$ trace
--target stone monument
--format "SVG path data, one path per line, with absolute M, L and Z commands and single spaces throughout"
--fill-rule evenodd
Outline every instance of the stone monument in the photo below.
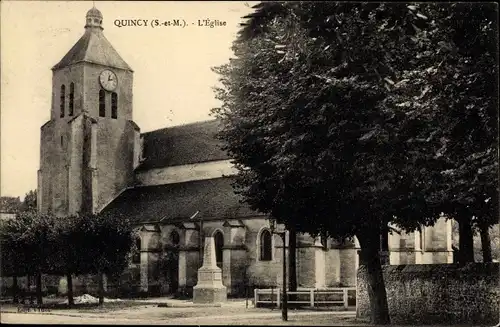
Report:
M 216 303 L 225 302 L 227 299 L 227 289 L 222 283 L 222 271 L 216 264 L 215 246 L 213 237 L 206 237 L 205 241 L 203 263 L 202 267 L 199 268 L 197 285 L 193 288 L 193 303 Z

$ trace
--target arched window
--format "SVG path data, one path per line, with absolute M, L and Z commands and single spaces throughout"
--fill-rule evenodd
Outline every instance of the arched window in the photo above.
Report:
M 104 117 L 106 116 L 105 101 L 105 92 L 104 90 L 100 90 L 99 95 L 99 115 L 100 117 Z
M 272 259 L 272 236 L 270 231 L 266 229 L 261 232 L 260 237 L 260 260 L 263 261 L 271 261 Z
M 132 262 L 135 263 L 140 263 L 141 259 L 140 257 L 141 245 L 141 240 L 139 236 L 135 241 L 135 246 L 136 246 L 134 254 L 132 258 Z
M 179 245 L 180 241 L 180 236 L 178 232 L 174 230 L 171 234 L 170 237 L 170 238 L 172 245 L 176 246 Z
M 223 251 L 224 241 L 222 232 L 218 231 L 216 231 L 213 236 L 214 238 L 214 242 L 216 254 L 216 258 L 217 266 L 220 268 L 222 268 L 223 255 Z
M 117 103 L 118 105 L 117 93 L 113 92 L 112 94 L 111 111 L 111 118 L 117 119 Z
M 71 83 L 70 85 L 69 102 L 69 111 L 68 115 L 71 116 L 73 116 L 74 112 L 74 83 Z
M 64 117 L 65 113 L 65 85 L 63 85 L 61 86 L 60 95 L 60 116 L 61 118 Z

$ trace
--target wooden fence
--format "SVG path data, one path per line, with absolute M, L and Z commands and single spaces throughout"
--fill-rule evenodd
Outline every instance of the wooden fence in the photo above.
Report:
M 307 306 L 311 307 L 320 306 L 343 306 L 346 310 L 349 305 L 349 291 L 356 293 L 356 287 L 345 287 L 343 288 L 313 289 L 304 289 L 291 292 L 287 292 L 287 299 L 289 304 L 296 304 L 302 306 Z M 282 290 L 278 288 L 273 288 L 269 289 L 254 289 L 254 306 L 257 307 L 261 304 L 269 305 L 272 307 L 280 307 L 282 299 Z M 295 300 L 290 300 L 290 295 L 294 295 Z

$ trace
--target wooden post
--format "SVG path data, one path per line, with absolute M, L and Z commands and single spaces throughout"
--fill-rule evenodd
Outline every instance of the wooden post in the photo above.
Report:
M 244 273 L 244 288 L 246 303 L 245 301 L 246 307 L 247 309 L 248 307 L 248 300 L 249 294 L 248 294 L 249 289 L 249 285 L 247 277 L 247 270 L 245 270 Z
M 275 309 L 274 308 L 274 288 L 275 287 L 271 286 L 271 310 Z
M 13 294 L 13 303 L 17 304 L 18 302 L 19 304 L 18 289 L 18 280 L 16 275 L 15 275 L 11 278 L 13 278 L 13 284 L 12 288 Z
M 277 307 L 280 308 L 281 306 L 281 290 L 279 287 L 277 290 Z
M 310 291 L 310 306 L 313 307 L 314 307 L 314 291 L 316 290 L 312 289 Z
M 343 295 L 344 309 L 348 310 L 348 290 L 349 289 L 345 288 L 343 290 Z
M 254 290 L 254 307 L 258 307 L 258 290 L 256 287 Z
M 99 306 L 102 306 L 104 303 L 104 275 L 102 272 L 98 272 L 98 300 Z
M 36 280 L 36 294 L 37 306 L 41 306 L 43 304 L 42 285 L 42 274 L 41 272 L 37 272 L 35 276 Z
M 73 282 L 72 275 L 70 271 L 68 271 L 66 276 L 67 282 L 67 288 L 68 306 L 70 306 L 70 307 L 74 305 L 73 288 Z
M 287 303 L 287 281 L 286 266 L 287 268 L 286 261 L 286 232 L 282 232 L 283 246 L 283 295 L 282 316 L 282 320 L 287 322 L 288 318 L 288 311 L 287 313 L 288 308 Z

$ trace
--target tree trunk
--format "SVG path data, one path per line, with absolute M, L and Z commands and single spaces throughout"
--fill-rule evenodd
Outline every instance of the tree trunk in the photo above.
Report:
M 480 229 L 480 233 L 482 249 L 483 258 L 483 262 L 492 262 L 492 255 L 491 242 L 489 234 L 489 228 L 486 226 L 482 226 Z
M 13 278 L 13 285 L 12 289 L 13 295 L 13 303 L 17 304 L 18 302 L 19 304 L 18 287 L 18 280 L 17 276 L 14 275 Z
M 71 272 L 68 272 L 66 276 L 67 280 L 67 290 L 68 304 L 70 307 L 74 305 L 73 288 L 73 281 Z
M 474 262 L 474 251 L 473 236 L 473 232 L 472 225 L 470 217 L 465 216 L 461 217 L 457 220 L 459 224 L 459 248 L 460 254 L 459 263 L 464 264 L 470 262 Z
M 29 300 L 29 302 L 32 306 L 33 302 L 33 295 L 31 289 L 31 275 L 28 274 L 27 277 L 27 289 Z
M 42 287 L 42 273 L 38 272 L 37 271 L 36 278 L 36 293 L 37 305 L 39 306 L 43 304 Z
M 104 279 L 103 281 L 104 276 L 103 273 L 99 273 L 98 277 L 99 281 L 99 289 L 98 293 L 99 301 L 99 305 L 102 306 L 104 302 Z
M 289 227 L 289 258 L 288 262 L 289 268 L 288 266 L 289 272 L 288 279 L 289 287 L 289 291 L 295 292 L 297 289 L 297 285 L 296 262 L 296 256 L 297 236 L 296 229 L 293 227 Z M 289 298 L 293 301 L 295 296 L 290 295 Z
M 360 265 L 365 267 L 366 271 L 366 281 L 370 303 L 371 314 L 370 319 L 372 324 L 376 324 L 383 325 L 390 324 L 390 319 L 388 307 L 387 297 L 380 259 L 380 228 L 374 228 L 371 230 L 365 230 L 357 235 L 361 247 L 360 258 Z

